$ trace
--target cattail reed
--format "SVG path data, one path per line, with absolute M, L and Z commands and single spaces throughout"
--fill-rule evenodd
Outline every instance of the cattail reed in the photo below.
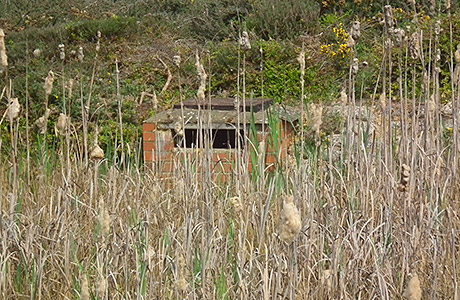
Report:
M 67 94 L 69 99 L 72 98 L 74 82 L 74 79 L 69 79 L 66 86 L 67 90 Z
M 415 60 L 420 58 L 420 36 L 418 32 L 414 32 L 411 36 L 409 44 L 409 54 L 411 57 L 411 58 Z
M 321 136 L 320 135 L 320 131 L 322 123 L 323 112 L 323 108 L 321 104 L 317 104 L 313 103 L 310 105 L 311 119 L 311 125 L 313 132 L 314 132 L 317 145 L 319 145 Z
M 47 100 L 49 96 L 52 92 L 54 81 L 54 72 L 50 70 L 45 80 L 45 81 L 44 85 L 46 104 L 48 100 Z
M 0 29 L 0 68 L 1 66 L 0 71 L 4 72 L 7 70 L 8 64 L 8 58 L 6 53 L 6 49 L 4 39 L 5 35 L 3 29 Z
M 235 196 L 230 198 L 229 201 L 233 208 L 235 212 L 235 213 L 239 213 L 243 211 L 243 207 L 242 205 L 239 197 Z
M 340 101 L 342 105 L 346 105 L 348 102 L 348 96 L 345 90 L 342 90 L 340 94 Z
M 111 218 L 105 206 L 105 205 L 104 201 L 101 201 L 99 215 L 99 221 L 101 228 L 101 233 L 104 237 L 108 235 L 110 231 Z
M 84 59 L 84 55 L 83 48 L 81 45 L 78 50 L 78 53 L 77 57 L 79 62 L 82 63 Z
M 63 62 L 65 58 L 65 48 L 64 44 L 59 44 L 58 46 L 60 54 L 59 54 L 60 56 L 60 58 Z
M 200 84 L 197 93 L 197 97 L 199 101 L 204 101 L 205 99 L 205 91 L 206 85 L 207 75 L 201 62 L 197 51 L 196 53 L 196 64 L 195 64 L 200 80 Z
M 91 149 L 90 157 L 92 160 L 96 160 L 96 161 L 100 160 L 104 158 L 104 152 L 100 147 L 98 144 L 95 144 L 92 150 Z
M 39 128 L 41 134 L 44 134 L 46 131 L 48 120 L 50 113 L 50 109 L 48 108 L 46 108 L 44 115 L 40 117 L 35 121 L 35 125 Z
M 320 277 L 320 281 L 323 286 L 327 291 L 331 291 L 333 284 L 333 273 L 331 269 L 325 269 L 327 270 L 323 270 Z
M 55 127 L 56 135 L 65 135 L 68 128 L 69 128 L 70 122 L 70 118 L 64 114 L 62 113 L 61 112 L 56 123 Z
M 100 46 L 101 32 L 99 31 L 97 31 L 97 38 L 96 49 L 95 47 L 96 52 L 99 52 L 100 48 Z
M 105 297 L 107 289 L 107 280 L 105 276 L 104 275 L 103 270 L 100 266 L 98 269 L 98 277 L 97 288 L 97 292 L 98 296 L 102 299 L 105 299 Z
M 181 63 L 181 57 L 178 55 L 174 55 L 173 58 L 173 62 L 175 66 L 179 68 Z
M 183 126 L 182 122 L 180 121 L 178 121 L 174 123 L 174 130 L 177 136 L 183 137 L 182 136 L 184 135 Z
M 34 57 L 37 58 L 39 58 L 41 55 L 42 51 L 38 48 L 36 48 L 36 50 L 35 48 L 33 52 L 32 52 Z
M 81 276 L 80 283 L 81 281 L 81 295 L 80 293 L 81 300 L 90 300 L 89 286 L 88 283 L 87 274 L 85 273 L 84 272 Z
M 361 29 L 360 22 L 358 21 L 354 21 L 352 26 L 350 30 L 350 35 L 356 43 L 360 38 L 361 36 Z
M 186 278 L 187 274 L 186 270 L 186 266 L 184 257 L 182 255 L 177 258 L 177 272 L 176 287 L 181 291 L 185 291 L 187 288 L 188 284 Z
M 401 169 L 401 179 L 398 188 L 401 192 L 403 192 L 407 191 L 409 184 L 410 180 L 410 176 L 411 168 L 406 164 L 402 164 Z
M 422 298 L 422 291 L 420 282 L 419 278 L 417 274 L 413 274 L 409 280 L 403 295 L 406 299 L 411 300 L 421 300 Z
M 295 238 L 301 229 L 301 217 L 299 211 L 294 203 L 294 196 L 289 196 L 285 199 L 281 213 L 281 223 L 280 238 L 286 242 L 291 243 Z
M 10 99 L 9 105 L 7 109 L 8 119 L 9 117 L 10 122 L 14 122 L 12 121 L 15 120 L 19 117 L 19 112 L 20 114 L 21 107 L 19 103 L 18 98 L 14 98 Z
M 246 51 L 251 49 L 251 45 L 249 40 L 249 36 L 247 32 L 248 31 L 243 31 L 239 41 L 240 46 L 243 51 Z

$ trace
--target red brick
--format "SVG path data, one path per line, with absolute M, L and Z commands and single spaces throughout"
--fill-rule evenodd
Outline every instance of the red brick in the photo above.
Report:
M 158 162 L 167 161 L 172 161 L 173 159 L 173 153 L 170 151 L 165 151 L 161 152 L 155 152 L 155 160 L 160 161 Z
M 155 142 L 149 142 L 147 141 L 143 143 L 143 150 L 146 151 L 150 151 L 155 150 Z
M 146 141 L 150 141 L 152 142 L 156 141 L 156 134 L 152 132 L 148 132 L 144 131 L 143 134 L 143 140 Z
M 143 131 L 146 132 L 152 132 L 156 129 L 156 125 L 152 123 L 144 123 L 143 126 Z
M 170 161 L 162 161 L 162 162 L 158 164 L 160 164 L 161 172 L 164 173 L 172 173 L 174 169 L 174 163 Z
M 144 151 L 144 161 L 147 162 L 151 162 L 152 160 L 152 151 Z
M 267 154 L 265 160 L 266 165 L 268 165 L 276 163 L 276 156 L 272 154 Z
M 157 149 L 161 152 L 169 152 L 173 150 L 174 148 L 174 143 L 172 142 L 165 142 L 158 145 L 159 149 Z

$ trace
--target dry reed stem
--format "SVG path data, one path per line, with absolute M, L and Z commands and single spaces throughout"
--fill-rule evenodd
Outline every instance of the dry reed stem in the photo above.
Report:
M 0 28 L 0 70 L 1 72 L 5 72 L 7 70 L 8 64 L 8 59 L 7 55 L 6 50 L 4 39 L 5 35 L 3 29 Z

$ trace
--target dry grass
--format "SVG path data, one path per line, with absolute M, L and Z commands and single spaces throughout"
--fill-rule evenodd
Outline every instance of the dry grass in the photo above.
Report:
M 364 119 L 360 113 L 366 109 L 366 102 L 355 100 L 354 73 L 350 70 L 349 88 L 341 94 L 348 121 L 342 135 L 329 144 L 317 143 L 315 151 L 305 151 L 305 158 L 298 157 L 300 164 L 261 174 L 256 183 L 240 164 L 231 181 L 219 185 L 210 181 L 209 170 L 198 176 L 190 164 L 178 165 L 171 180 L 165 181 L 147 170 L 122 161 L 110 165 L 96 139 L 94 151 L 88 150 L 89 128 L 86 112 L 82 110 L 84 145 L 79 144 L 75 137 L 83 132 L 71 132 L 67 119 L 57 130 L 68 138 L 54 154 L 58 162 L 49 173 L 49 160 L 43 159 L 32 162 L 29 175 L 22 159 L 26 145 L 18 144 L 18 118 L 11 118 L 11 157 L 5 157 L 0 165 L 0 244 L 0 294 L 2 299 L 68 299 L 401 299 L 458 299 L 460 209 L 457 105 L 458 93 L 453 91 L 451 113 L 446 115 L 440 102 L 436 65 L 429 70 L 431 83 L 422 94 L 414 94 L 415 88 L 402 84 L 409 72 L 393 75 L 389 61 L 381 65 L 385 72 L 375 90 L 382 90 L 381 108 L 372 108 L 375 114 Z M 288 239 L 280 235 L 280 221 L 293 217 L 295 226 Z M 213 149 L 205 149 L 197 161 L 204 166 Z M 400 83 L 400 95 L 392 95 L 389 86 Z M 452 122 L 453 134 L 446 137 L 445 124 Z M 285 194 L 293 195 L 288 202 L 291 215 L 286 214 Z M 413 73 L 414 79 L 420 80 L 424 75 Z M 429 55 L 418 46 L 418 54 Z M 391 54 L 391 46 L 387 45 L 385 51 Z

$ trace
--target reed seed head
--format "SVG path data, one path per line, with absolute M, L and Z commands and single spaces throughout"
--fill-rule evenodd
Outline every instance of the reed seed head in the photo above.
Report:
M 7 109 L 7 114 L 9 118 L 10 122 L 11 122 L 19 117 L 19 115 L 21 108 L 19 103 L 18 98 L 11 98 Z
M 101 32 L 99 31 L 97 31 L 97 38 L 96 49 L 95 47 L 96 52 L 99 52 L 100 48 L 100 46 Z
M 347 48 L 353 49 L 351 48 L 355 47 L 356 43 L 352 36 L 350 35 L 348 35 L 347 42 Z
M 158 107 L 158 99 L 155 91 L 153 92 L 152 101 L 153 108 L 155 111 Z
M 51 70 L 50 70 L 45 80 L 44 86 L 46 97 L 48 97 L 51 93 L 53 88 L 54 78 L 54 72 Z
M 242 212 L 243 209 L 242 204 L 239 197 L 235 196 L 230 198 L 229 201 L 231 204 L 235 212 L 238 213 Z
M 348 101 L 348 97 L 345 90 L 342 90 L 340 96 L 340 100 L 343 105 L 346 105 Z
M 413 274 L 409 280 L 406 287 L 405 291 L 403 295 L 406 299 L 411 300 L 421 300 L 422 298 L 422 291 L 419 278 L 417 274 Z
M 63 60 L 65 59 L 65 48 L 64 44 L 59 44 L 58 46 L 60 54 L 60 59 Z
M 320 277 L 320 281 L 324 288 L 329 291 L 333 288 L 332 287 L 333 273 L 331 269 L 325 269 L 327 270 L 323 270 L 321 275 Z
M 304 76 L 305 72 L 305 66 L 306 68 L 305 59 L 305 51 L 306 50 L 302 49 L 297 59 L 300 65 L 301 75 Z
M 350 34 L 355 41 L 358 41 L 360 39 L 361 33 L 360 26 L 360 22 L 358 21 L 354 21 L 350 31 Z
M 415 32 L 411 35 L 409 49 L 409 53 L 412 59 L 418 59 L 420 56 L 420 40 L 419 33 L 417 32 Z
M 311 124 L 312 129 L 315 134 L 316 142 L 318 146 L 320 142 L 320 131 L 322 123 L 323 108 L 321 104 L 319 104 L 311 103 L 310 107 L 311 117 Z
M 80 46 L 78 50 L 78 55 L 77 57 L 79 62 L 82 63 L 84 58 L 84 55 L 82 46 Z
M 107 210 L 104 204 L 102 202 L 99 214 L 99 220 L 101 228 L 101 232 L 103 236 L 107 236 L 108 235 L 110 231 L 111 219 L 110 215 Z
M 405 40 L 405 32 L 404 30 L 400 28 L 395 28 L 393 32 L 394 35 L 394 39 L 397 46 L 402 46 Z
M 284 200 L 283 208 L 281 212 L 281 229 L 280 238 L 286 242 L 291 243 L 295 238 L 301 229 L 301 220 L 300 213 L 293 201 L 294 200 L 293 196 L 289 196 Z
M 46 129 L 50 112 L 50 110 L 48 107 L 45 111 L 44 115 L 40 117 L 35 121 L 35 125 L 39 128 L 41 134 L 44 134 L 46 131 Z
M 175 55 L 174 57 L 173 55 L 173 62 L 175 66 L 179 68 L 181 63 L 181 57 L 179 55 Z
M 59 114 L 58 120 L 55 126 L 56 135 L 65 135 L 70 123 L 70 118 L 64 114 L 62 113 Z
M 401 179 L 398 188 L 399 191 L 403 192 L 407 191 L 409 184 L 410 180 L 411 168 L 406 164 L 402 164 L 401 169 Z
M 204 101 L 205 99 L 205 92 L 207 75 L 201 62 L 197 51 L 196 54 L 196 64 L 195 64 L 200 80 L 200 84 L 197 93 L 197 97 L 199 101 Z
M 182 122 L 180 121 L 178 121 L 174 123 L 174 131 L 176 132 L 177 136 L 183 137 L 184 133 L 182 126 Z
M 383 93 L 379 96 L 379 100 L 380 106 L 382 111 L 385 111 L 387 104 L 387 99 L 385 93 L 386 92 L 381 92 Z
M 72 78 L 70 79 L 69 80 L 66 86 L 68 91 L 68 97 L 71 98 L 73 93 L 74 78 L 73 80 Z
M 356 58 L 354 58 L 351 66 L 352 72 L 355 76 L 356 76 L 359 70 L 359 60 Z
M 249 36 L 247 32 L 248 31 L 243 31 L 241 36 L 239 40 L 239 44 L 240 44 L 242 50 L 245 51 L 249 50 L 251 49 L 251 45 L 249 40 Z
M 99 277 L 98 280 L 97 289 L 97 293 L 102 299 L 106 299 L 105 298 L 104 296 L 107 290 L 107 280 L 104 275 L 103 272 L 102 268 L 98 268 Z
M 435 35 L 439 36 L 439 34 L 440 34 L 442 30 L 441 25 L 441 23 L 438 19 L 435 23 L 434 29 Z
M 35 58 L 39 58 L 41 55 L 41 50 L 38 48 L 36 48 L 35 50 L 34 48 L 33 55 Z
M 81 295 L 80 293 L 81 300 L 90 300 L 89 286 L 88 283 L 87 274 L 85 273 L 84 272 L 81 276 Z
M 98 160 L 100 160 L 104 158 L 104 151 L 96 144 L 90 153 L 90 158 L 97 161 Z
M 385 6 L 384 7 L 384 18 L 385 26 L 390 29 L 394 27 L 394 22 L 392 6 L 391 5 L 387 5 Z
M 176 284 L 177 288 L 181 291 L 185 291 L 187 288 L 188 284 L 186 278 L 187 274 L 186 273 L 186 263 L 184 257 L 181 255 L 179 255 L 177 259 L 177 277 Z
M 8 64 L 8 58 L 6 53 L 6 49 L 4 39 L 5 35 L 3 29 L 0 29 L 0 71 L 6 71 Z

